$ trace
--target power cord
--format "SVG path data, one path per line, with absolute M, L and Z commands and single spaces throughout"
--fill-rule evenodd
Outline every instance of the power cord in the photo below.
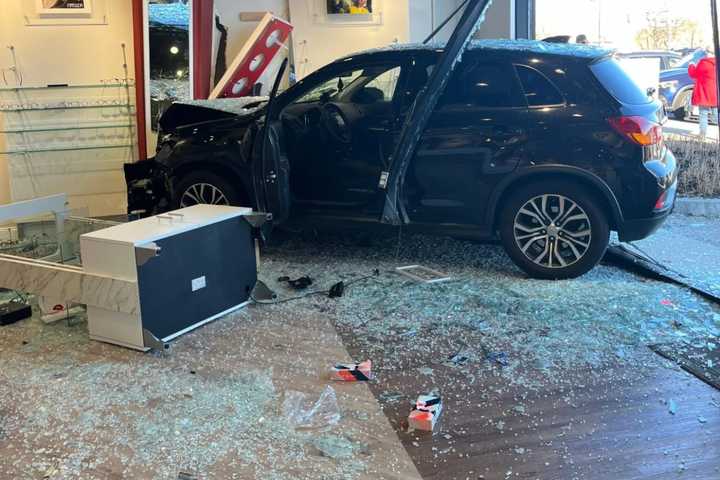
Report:
M 252 294 L 250 298 L 254 303 L 264 305 L 272 305 L 286 303 L 299 300 L 313 296 L 322 295 L 328 296 L 330 298 L 337 298 L 342 297 L 347 289 L 351 286 L 367 280 L 376 278 L 380 276 L 380 269 L 374 269 L 372 274 L 354 279 L 347 282 L 343 281 L 338 282 L 332 285 L 329 289 L 312 291 L 297 296 L 279 300 L 271 301 L 265 301 L 257 300 Z

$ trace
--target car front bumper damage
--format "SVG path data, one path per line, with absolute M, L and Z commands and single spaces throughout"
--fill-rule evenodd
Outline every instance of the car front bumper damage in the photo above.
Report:
M 166 169 L 152 158 L 124 165 L 125 180 L 127 185 L 128 215 L 132 218 L 141 218 L 169 210 L 171 206 L 172 190 L 172 183 Z

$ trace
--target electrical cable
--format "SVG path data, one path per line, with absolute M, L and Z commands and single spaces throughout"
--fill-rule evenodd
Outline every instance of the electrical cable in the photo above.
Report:
M 330 295 L 332 288 L 324 290 L 317 290 L 309 292 L 293 297 L 271 301 L 267 301 L 257 300 L 253 295 L 249 296 L 254 303 L 262 305 L 272 305 L 286 303 L 299 300 L 313 296 L 320 295 Z M 344 289 L 361 282 L 379 277 L 380 273 L 379 269 L 375 269 L 372 274 L 351 280 L 344 284 Z M 333 287 L 334 287 L 343 281 L 334 284 Z

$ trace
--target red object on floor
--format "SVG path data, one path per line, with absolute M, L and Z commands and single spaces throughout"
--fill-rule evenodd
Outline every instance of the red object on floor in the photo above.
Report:
M 334 367 L 331 372 L 331 376 L 332 380 L 349 382 L 368 381 L 372 379 L 372 362 L 369 360 L 358 364 L 339 364 Z
M 242 97 L 250 94 L 254 86 L 287 40 L 293 28 L 291 24 L 268 13 L 267 13 L 241 51 L 235 59 L 211 94 L 210 98 Z
M 408 416 L 408 422 L 409 428 L 413 430 L 432 431 L 434 428 L 443 409 L 441 398 L 436 395 L 421 395 L 418 399 L 415 406 Z

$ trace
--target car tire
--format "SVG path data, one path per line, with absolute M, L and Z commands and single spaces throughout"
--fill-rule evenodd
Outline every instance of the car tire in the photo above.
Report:
M 203 171 L 197 171 L 188 174 L 180 178 L 175 182 L 173 204 L 173 208 L 182 208 L 194 205 L 200 203 L 207 204 L 241 206 L 248 206 L 245 197 L 241 193 L 240 189 L 225 179 L 211 172 Z
M 691 108 L 692 110 L 691 101 L 693 91 L 689 90 L 680 94 L 681 96 L 678 102 L 681 106 L 673 111 L 673 115 L 676 120 L 685 121 L 691 121 Z
M 594 268 L 604 256 L 609 242 L 609 229 L 608 216 L 600 201 L 583 187 L 560 181 L 549 181 L 522 186 L 509 196 L 501 208 L 498 226 L 502 243 L 507 253 L 517 266 L 533 278 L 546 279 L 566 279 L 579 277 Z

